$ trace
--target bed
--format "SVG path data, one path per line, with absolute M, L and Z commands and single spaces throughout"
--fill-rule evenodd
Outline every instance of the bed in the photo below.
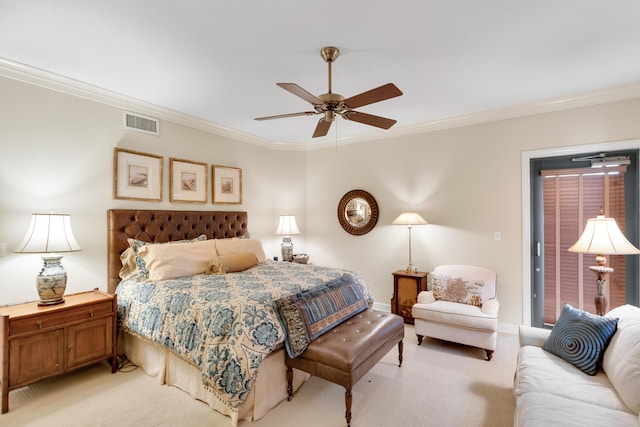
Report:
M 257 265 L 225 274 L 198 274 L 184 277 L 160 276 L 150 271 L 141 279 L 140 270 L 123 280 L 120 276 L 123 269 L 122 253 L 133 258 L 133 247 L 157 251 L 170 249 L 169 253 L 176 253 L 178 247 L 200 247 L 215 244 L 218 251 L 230 247 L 256 248 L 256 240 L 249 238 L 247 212 L 209 211 L 108 210 L 108 292 L 118 294 L 118 352 L 163 383 L 178 387 L 230 418 L 230 424 L 235 427 L 240 419 L 257 420 L 287 397 L 286 367 L 284 361 L 284 332 L 273 301 L 347 275 L 360 285 L 369 303 L 373 301 L 366 285 L 355 273 L 346 270 L 266 260 L 261 244 L 255 249 Z M 294 385 L 296 389 L 310 376 L 306 373 L 294 371 Z M 174 242 L 169 245 L 157 245 L 165 242 Z

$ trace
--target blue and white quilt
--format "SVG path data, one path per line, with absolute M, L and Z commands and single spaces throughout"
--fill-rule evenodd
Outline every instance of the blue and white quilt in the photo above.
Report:
M 172 351 L 189 363 L 201 369 L 203 384 L 235 411 L 245 401 L 254 383 L 259 365 L 265 356 L 283 346 L 286 332 L 278 317 L 275 300 L 326 283 L 345 274 L 352 275 L 356 283 L 360 285 L 369 304 L 373 301 L 368 287 L 358 275 L 347 270 L 284 262 L 269 261 L 244 271 L 222 275 L 198 275 L 156 282 L 133 279 L 122 281 L 117 288 L 119 326 L 128 332 Z

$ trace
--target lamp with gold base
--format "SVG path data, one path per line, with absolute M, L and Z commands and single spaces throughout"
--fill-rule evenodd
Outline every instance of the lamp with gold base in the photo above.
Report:
M 417 271 L 417 268 L 414 268 L 412 264 L 411 239 L 411 230 L 413 226 L 418 225 L 424 225 L 429 223 L 416 212 L 404 212 L 399 216 L 391 223 L 394 225 L 404 225 L 408 227 L 409 235 L 409 263 L 406 269 L 407 272 Z
M 596 274 L 597 294 L 594 299 L 597 315 L 603 315 L 607 310 L 607 300 L 605 295 L 606 281 L 606 274 L 613 273 L 614 269 L 606 266 L 607 258 L 603 255 L 617 255 L 640 254 L 639 250 L 624 237 L 614 218 L 608 218 L 603 215 L 599 215 L 595 218 L 589 219 L 582 234 L 576 243 L 568 249 L 569 252 L 587 254 L 596 254 L 596 265 L 588 268 Z

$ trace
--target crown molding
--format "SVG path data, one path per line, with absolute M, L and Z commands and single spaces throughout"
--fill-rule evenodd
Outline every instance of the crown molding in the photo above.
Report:
M 505 107 L 429 121 L 413 125 L 395 127 L 384 132 L 371 132 L 355 136 L 309 143 L 296 143 L 275 141 L 260 137 L 146 102 L 33 67 L 0 58 L 0 75 L 101 103 L 147 115 L 242 142 L 275 150 L 302 151 L 309 151 L 343 145 L 355 144 L 425 133 L 522 117 L 633 99 L 640 98 L 640 81 L 634 83 L 578 94 Z

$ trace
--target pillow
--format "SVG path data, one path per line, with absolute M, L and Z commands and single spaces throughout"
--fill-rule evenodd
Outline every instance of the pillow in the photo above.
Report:
M 616 331 L 618 319 L 598 316 L 575 308 L 568 304 L 565 304 L 557 321 L 542 348 L 572 364 L 587 374 L 592 376 L 597 373 L 597 365 L 612 336 Z
M 164 280 L 204 273 L 206 271 L 211 259 L 216 256 L 216 242 L 214 239 L 201 241 L 176 243 L 165 245 L 145 245 L 139 249 L 139 254 L 143 259 L 148 270 L 148 280 Z
M 618 318 L 617 330 L 604 353 L 602 366 L 609 380 L 625 404 L 634 412 L 640 412 L 640 308 L 628 304 L 614 308 L 604 316 L 612 318 Z
M 216 239 L 217 244 L 216 247 L 218 255 L 222 255 L 222 256 L 246 252 L 251 252 L 255 254 L 260 264 L 266 262 L 266 257 L 260 240 L 248 238 L 232 238 L 230 239 Z
M 255 254 L 250 252 L 243 252 L 245 253 L 240 253 L 222 256 L 216 256 L 210 261 L 206 271 L 207 274 L 223 274 L 243 271 L 258 264 L 257 258 Z
M 139 274 L 138 268 L 135 259 L 134 249 L 130 247 L 121 253 L 120 258 L 122 266 L 119 272 L 119 276 L 122 280 L 126 280 Z
M 367 302 L 363 296 L 362 289 L 355 281 L 353 277 L 346 274 L 338 278 L 326 283 L 277 300 L 275 302 L 280 319 L 287 333 L 285 344 L 289 356 L 293 358 L 304 352 L 310 342 L 345 320 L 367 309 Z
M 459 277 L 454 278 L 442 275 L 431 274 L 431 284 L 434 297 L 437 300 L 449 301 L 458 303 L 462 303 L 480 307 L 483 305 L 482 296 L 484 285 L 484 281 L 475 279 L 463 279 Z
M 129 277 L 136 275 L 143 279 L 148 279 L 148 271 L 144 260 L 139 254 L 139 249 L 146 245 L 171 244 L 189 242 L 202 241 L 207 240 L 207 236 L 203 234 L 193 239 L 189 239 L 166 242 L 147 242 L 132 238 L 127 239 L 131 249 L 128 254 L 126 249 L 121 255 L 121 261 L 123 256 L 126 256 L 128 264 L 130 261 L 129 257 L 133 256 L 133 262 L 135 263 L 136 267 L 131 273 Z M 123 274 L 127 274 L 127 269 Z M 121 268 L 121 275 L 123 272 Z M 123 266 L 124 268 L 124 261 Z

